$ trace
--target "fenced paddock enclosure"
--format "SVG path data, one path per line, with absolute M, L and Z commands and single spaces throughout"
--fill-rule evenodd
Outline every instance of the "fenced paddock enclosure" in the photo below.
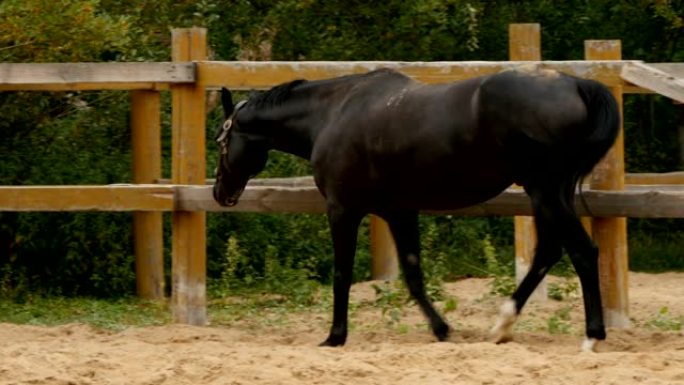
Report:
M 324 211 L 322 199 L 309 178 L 251 181 L 238 206 L 223 209 L 212 200 L 211 187 L 206 185 L 205 144 L 205 91 L 223 86 L 233 89 L 262 89 L 297 78 L 317 79 L 363 72 L 383 67 L 395 68 L 421 81 L 430 83 L 454 81 L 497 72 L 523 65 L 552 69 L 604 82 L 620 102 L 624 93 L 656 92 L 684 102 L 684 80 L 677 77 L 684 73 L 684 64 L 650 64 L 620 59 L 620 41 L 589 41 L 585 43 L 586 61 L 541 61 L 539 24 L 510 25 L 510 62 L 207 62 L 206 30 L 198 28 L 173 30 L 172 63 L 118 63 L 0 64 L 0 90 L 131 90 L 132 112 L 133 184 L 90 186 L 0 186 L 0 211 L 133 211 L 138 292 L 141 297 L 156 298 L 163 296 L 162 234 L 161 211 L 172 211 L 172 309 L 175 322 L 202 325 L 206 323 L 205 270 L 205 211 L 280 213 L 285 212 L 319 213 Z M 600 249 L 600 272 L 607 326 L 624 326 L 628 323 L 627 284 L 626 217 L 684 218 L 684 173 L 652 174 L 624 174 L 623 136 L 592 175 L 584 195 L 596 218 L 587 222 Z M 511 188 L 488 202 L 451 213 L 461 215 L 529 215 L 531 211 L 526 195 L 519 189 Z M 160 92 L 168 90 L 172 95 L 172 174 L 170 183 L 162 179 L 160 140 Z M 376 219 L 371 223 L 376 275 L 393 274 L 391 240 L 381 222 Z M 518 270 L 523 270 L 530 260 L 533 236 L 529 219 L 516 219 L 516 255 Z M 582 205 L 578 205 L 579 212 L 586 214 Z

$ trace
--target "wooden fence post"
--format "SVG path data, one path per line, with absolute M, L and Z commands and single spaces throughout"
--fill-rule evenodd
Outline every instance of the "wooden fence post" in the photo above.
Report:
M 206 324 L 206 212 L 192 212 L 174 211 L 172 225 L 172 309 L 174 322 L 201 325 Z M 171 89 L 172 97 L 172 183 L 177 184 L 187 184 L 204 185 L 206 177 L 205 140 L 205 89 L 196 84 L 173 85 Z M 172 61 L 206 60 L 207 55 L 206 28 L 190 28 L 188 29 L 173 29 L 172 34 Z
M 149 91 L 137 90 L 131 92 L 132 159 L 133 173 L 133 184 L 151 184 L 161 177 L 160 101 L 160 93 L 156 91 Z M 145 212 L 139 211 L 133 213 L 134 242 L 137 290 L 138 296 L 145 299 L 160 299 L 164 297 L 163 237 L 162 212 Z
M 684 170 L 684 105 L 680 104 L 677 108 L 678 112 L 678 121 L 677 125 L 678 135 L 679 147 L 680 167 Z
M 536 23 L 526 23 L 522 24 L 509 24 L 509 61 L 536 61 L 541 60 L 541 42 L 540 25 Z M 534 218 L 529 216 L 514 216 L 515 243 L 515 260 L 516 280 L 518 285 L 526 275 L 533 260 L 537 240 L 534 222 Z M 531 299 L 547 299 L 547 282 L 545 278 L 539 285 L 531 297 Z
M 593 237 L 599 248 L 599 267 L 602 301 L 604 309 L 605 324 L 609 327 L 629 327 L 630 323 L 628 313 L 628 269 L 627 226 L 626 218 L 593 218 Z M 594 170 L 591 177 L 591 189 L 623 190 L 625 183 L 624 150 L 624 134 L 621 126 L 620 133 L 614 146 Z M 585 44 L 585 60 L 621 60 L 621 42 L 617 40 L 587 40 Z M 622 105 L 622 86 L 612 86 L 611 91 L 619 104 L 621 123 L 623 118 Z
M 399 274 L 396 246 L 388 225 L 384 220 L 374 215 L 370 215 L 370 250 L 372 263 L 371 270 L 371 275 L 372 279 L 381 280 L 392 280 L 397 278 Z

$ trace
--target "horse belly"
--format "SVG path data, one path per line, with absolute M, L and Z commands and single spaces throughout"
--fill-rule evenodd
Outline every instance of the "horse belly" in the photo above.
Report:
M 483 172 L 476 175 L 469 175 L 469 173 L 448 174 L 439 178 L 435 178 L 430 181 L 426 180 L 421 186 L 410 188 L 399 188 L 388 195 L 397 197 L 392 200 L 397 207 L 408 206 L 419 209 L 443 210 L 450 209 L 459 209 L 484 202 L 498 195 L 512 183 L 510 179 L 497 175 L 489 175 Z
M 439 210 L 458 209 L 481 203 L 495 197 L 512 184 L 512 180 L 498 175 L 492 175 L 484 172 L 477 175 L 472 175 L 468 173 L 447 173 L 440 175 L 431 174 L 427 173 L 406 173 L 403 177 L 378 180 L 361 175 L 354 178 L 335 178 L 330 175 L 316 178 L 319 188 L 328 201 L 349 207 L 354 207 L 369 211 L 380 210 Z
M 421 167 L 417 164 L 412 167 L 402 167 L 403 171 L 397 173 L 397 167 L 386 169 L 375 167 L 376 174 L 383 177 L 375 178 L 357 177 L 353 183 L 347 182 L 344 190 L 351 203 L 361 203 L 371 209 L 398 210 L 437 210 L 458 209 L 484 202 L 496 196 L 513 183 L 512 179 L 503 173 L 501 167 L 486 167 L 474 160 L 470 162 L 444 163 L 437 167 Z

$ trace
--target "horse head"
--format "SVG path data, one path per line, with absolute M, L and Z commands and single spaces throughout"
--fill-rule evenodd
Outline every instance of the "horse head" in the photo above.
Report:
M 224 121 L 217 131 L 215 139 L 220 148 L 218 164 L 215 173 L 216 178 L 213 189 L 214 199 L 222 206 L 234 206 L 242 194 L 249 179 L 264 169 L 267 160 L 269 147 L 269 138 L 259 131 L 258 123 L 253 118 L 253 109 L 248 100 L 239 102 L 234 106 L 231 92 L 225 88 L 221 89 L 221 101 L 224 114 Z

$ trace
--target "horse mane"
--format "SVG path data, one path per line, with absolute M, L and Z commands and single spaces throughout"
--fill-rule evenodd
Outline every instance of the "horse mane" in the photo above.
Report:
M 305 84 L 316 86 L 346 83 L 360 79 L 369 78 L 380 75 L 386 75 L 402 77 L 406 76 L 392 69 L 385 68 L 381 68 L 376 70 L 360 74 L 352 74 L 330 79 L 325 79 L 313 81 L 309 81 L 302 79 L 295 80 L 278 85 L 266 91 L 252 93 L 249 99 L 251 104 L 258 108 L 266 108 L 278 106 L 290 98 L 293 90 L 299 86 Z
M 268 107 L 272 107 L 281 104 L 290 97 L 292 90 L 296 87 L 306 82 L 304 79 L 298 79 L 293 81 L 281 84 L 274 87 L 269 90 L 253 94 L 250 98 L 250 102 L 257 108 Z

